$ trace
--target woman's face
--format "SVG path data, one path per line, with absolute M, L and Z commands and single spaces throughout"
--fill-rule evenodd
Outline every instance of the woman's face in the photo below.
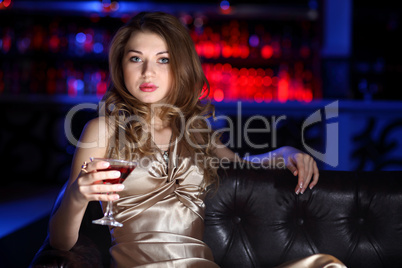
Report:
M 169 60 L 169 53 L 165 41 L 157 34 L 149 32 L 134 32 L 131 36 L 126 45 L 122 63 L 125 86 L 132 95 L 142 102 L 150 104 L 163 102 L 171 88 L 171 76 Z

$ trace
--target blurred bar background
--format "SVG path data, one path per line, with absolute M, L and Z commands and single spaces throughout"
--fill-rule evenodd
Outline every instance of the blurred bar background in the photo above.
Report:
M 67 137 L 65 123 L 71 123 L 71 133 L 77 140 L 85 123 L 96 115 L 96 110 L 91 107 L 98 103 L 108 87 L 108 72 L 107 55 L 109 43 L 115 31 L 133 15 L 141 11 L 164 11 L 176 15 L 189 30 L 201 59 L 205 73 L 211 85 L 210 97 L 214 103 L 220 120 L 211 122 L 214 127 L 225 128 L 234 126 L 235 133 L 223 133 L 224 141 L 240 155 L 261 153 L 286 145 L 321 153 L 318 162 L 320 169 L 351 170 L 400 170 L 402 166 L 402 92 L 400 84 L 402 73 L 401 9 L 393 1 L 323 0 L 176 1 L 118 1 L 98 0 L 50 1 L 40 0 L 32 1 L 0 0 L 0 167 L 2 171 L 0 191 L 0 267 L 26 267 L 46 235 L 47 216 L 57 191 L 67 179 L 75 147 Z M 277 127 L 269 133 L 251 130 L 267 128 L 266 122 Z M 14 240 L 35 233 L 23 246 Z M 25 252 L 23 258 L 12 258 L 14 250 Z M 249 143 L 244 140 L 244 127 L 250 128 Z M 269 144 L 268 148 L 259 149 L 249 144 Z M 87 109 L 77 109 L 77 104 L 88 103 Z M 72 118 L 67 117 L 73 108 L 78 110 Z M 318 119 L 307 124 L 308 119 Z

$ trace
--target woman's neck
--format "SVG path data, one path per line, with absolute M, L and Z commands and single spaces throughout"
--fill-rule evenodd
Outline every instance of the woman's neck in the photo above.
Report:
M 150 128 L 156 130 L 160 130 L 168 127 L 171 125 L 168 122 L 164 121 L 159 117 L 155 117 L 157 116 L 153 117 L 152 117 L 148 123 L 148 124 Z

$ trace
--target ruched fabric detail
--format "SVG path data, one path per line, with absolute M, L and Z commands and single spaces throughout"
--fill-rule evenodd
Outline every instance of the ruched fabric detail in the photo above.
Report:
M 114 209 L 115 217 L 119 222 L 123 223 L 123 227 L 111 227 L 112 245 L 110 250 L 113 260 L 114 267 L 218 267 L 213 261 L 212 252 L 202 240 L 204 228 L 204 211 L 203 194 L 200 187 L 203 179 L 203 174 L 192 161 L 190 157 L 186 157 L 186 152 L 181 152 L 176 139 L 170 155 L 169 168 L 163 159 L 160 151 L 156 150 L 154 155 L 146 161 L 142 161 L 124 182 L 125 189 L 119 193 L 120 199 L 114 202 Z

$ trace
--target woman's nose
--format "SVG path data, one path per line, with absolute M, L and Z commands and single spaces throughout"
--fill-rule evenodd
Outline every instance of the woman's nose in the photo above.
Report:
M 152 66 L 152 63 L 148 62 L 144 62 L 143 66 L 142 75 L 146 77 L 149 76 L 151 76 L 155 74 L 154 70 L 154 66 Z

